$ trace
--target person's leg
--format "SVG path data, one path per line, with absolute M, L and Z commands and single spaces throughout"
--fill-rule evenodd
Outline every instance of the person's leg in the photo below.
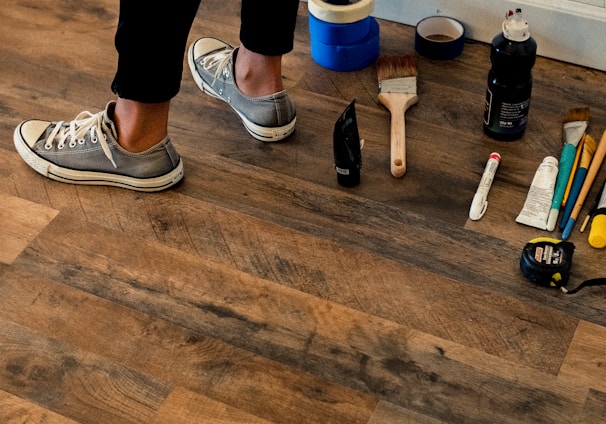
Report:
M 170 2 L 163 0 L 121 0 L 119 20 L 115 38 L 115 45 L 118 52 L 118 66 L 112 85 L 112 90 L 118 97 L 113 117 L 117 128 L 119 142 L 127 151 L 140 152 L 152 147 L 167 136 L 170 101 L 179 91 L 181 80 L 183 59 L 188 35 L 201 0 L 181 0 Z
M 297 13 L 299 4 L 299 0 L 242 0 L 240 38 L 241 43 L 235 63 L 236 82 L 241 91 L 250 96 L 262 96 L 283 90 L 282 73 L 282 56 L 293 49 Z
M 251 135 L 259 140 L 269 142 L 281 140 L 289 136 L 294 130 L 296 119 L 296 111 L 293 103 L 284 89 L 282 78 L 282 55 L 292 50 L 294 42 L 294 32 L 299 0 L 242 0 L 240 45 L 237 49 L 218 39 L 207 37 L 195 41 L 189 48 L 188 61 L 195 82 L 202 91 L 229 104 L 236 112 Z
M 293 49 L 297 13 L 299 5 L 299 0 L 242 0 L 241 15 L 240 41 L 251 51 L 268 56 L 276 56 L 286 54 Z
M 254 97 L 264 96 L 284 90 L 282 75 L 282 55 L 269 56 L 253 52 L 247 48 L 242 44 L 239 48 L 236 58 L 235 67 L 236 83 L 242 92 L 249 96 Z
M 179 91 L 181 79 L 183 58 L 188 34 L 199 4 L 200 0 L 180 0 L 173 2 L 162 0 L 121 0 L 119 24 L 116 33 L 116 48 L 119 54 L 118 65 L 112 88 L 119 100 L 110 102 L 104 111 L 98 113 L 82 112 L 72 121 L 27 120 L 23 122 L 15 129 L 14 138 L 15 147 L 25 162 L 42 175 L 55 180 L 79 184 L 108 185 L 144 191 L 163 190 L 177 183 L 183 177 L 183 163 L 167 135 L 167 126 L 170 101 Z
M 117 137 L 118 141 L 123 148 L 130 152 L 142 152 L 154 146 L 161 140 L 168 136 L 168 122 L 170 106 L 170 101 L 158 103 L 145 103 L 118 97 L 116 101 L 113 118 L 117 131 Z

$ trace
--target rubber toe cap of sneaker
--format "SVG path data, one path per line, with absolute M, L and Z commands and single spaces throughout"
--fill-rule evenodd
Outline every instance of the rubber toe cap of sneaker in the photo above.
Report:
M 35 120 L 30 120 L 22 123 L 19 127 L 19 134 L 22 140 L 25 141 L 30 148 L 33 148 L 34 144 L 39 140 L 49 126 L 49 122 L 45 121 Z
M 198 40 L 194 43 L 193 50 L 193 55 L 195 59 L 212 52 L 230 46 L 223 41 L 213 38 L 209 37 L 207 38 L 202 38 Z

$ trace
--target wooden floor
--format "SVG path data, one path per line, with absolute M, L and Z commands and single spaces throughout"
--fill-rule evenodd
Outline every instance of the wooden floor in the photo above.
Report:
M 442 63 L 419 58 L 419 102 L 407 114 L 408 174 L 399 180 L 389 174 L 389 114 L 377 101 L 376 69 L 340 74 L 315 65 L 310 55 L 306 3 L 300 3 L 295 50 L 285 58 L 284 77 L 298 111 L 297 132 L 286 142 L 266 145 L 251 139 L 228 105 L 200 94 L 186 68 L 180 94 L 173 101 L 170 132 L 186 166 L 186 178 L 176 188 L 157 194 L 143 194 L 115 188 L 72 186 L 43 179 L 20 160 L 12 141 L 14 127 L 25 118 L 72 119 L 82 110 L 100 111 L 112 97 L 109 87 L 117 57 L 112 44 L 118 9 L 116 1 L 44 2 L 5 0 L 0 15 L 0 423 L 381 423 L 602 423 L 606 421 L 606 288 L 586 288 L 574 296 L 531 284 L 521 274 L 518 261 L 525 242 L 538 236 L 559 236 L 515 223 L 538 163 L 547 155 L 560 156 L 563 116 L 570 107 L 590 106 L 592 115 L 589 133 L 598 140 L 606 126 L 606 73 L 539 58 L 534 69 L 534 86 L 528 131 L 522 140 L 503 144 L 483 135 L 482 124 L 489 46 L 468 42 L 460 58 Z M 357 101 L 358 126 L 365 143 L 361 185 L 348 190 L 337 185 L 332 157 L 332 132 L 335 120 L 353 98 Z M 238 1 L 204 0 L 189 39 L 211 34 L 238 43 Z M 590 248 L 586 235 L 575 231 L 570 240 L 576 244 L 570 287 L 588 278 L 606 277 L 606 251 Z M 468 221 L 469 207 L 489 154 L 496 150 L 504 157 L 490 193 L 488 211 L 480 221 Z M 413 28 L 381 20 L 381 54 L 413 54 Z M 153 56 L 142 68 L 154 66 Z

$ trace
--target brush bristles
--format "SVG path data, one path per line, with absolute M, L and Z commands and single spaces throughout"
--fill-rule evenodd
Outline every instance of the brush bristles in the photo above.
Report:
M 590 121 L 590 111 L 589 107 L 583 107 L 581 108 L 574 108 L 569 110 L 566 115 L 564 119 L 564 123 L 570 122 L 583 121 Z
M 417 72 L 416 57 L 409 55 L 405 56 L 380 56 L 376 64 L 378 81 L 382 81 L 390 79 L 413 77 L 417 77 Z

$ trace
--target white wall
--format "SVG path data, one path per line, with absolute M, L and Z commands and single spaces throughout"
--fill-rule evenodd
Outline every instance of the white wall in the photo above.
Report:
M 528 0 L 524 1 L 492 0 L 376 0 L 373 16 L 414 26 L 421 19 L 428 16 L 439 14 L 456 18 L 464 24 L 467 37 L 478 41 L 489 42 L 500 31 L 501 25 L 507 11 L 522 8 L 525 19 L 529 21 L 531 32 L 538 44 L 538 54 L 548 57 L 606 71 L 606 0 Z
M 479 41 L 490 42 L 499 31 L 506 12 L 511 9 L 522 8 L 524 18 L 529 22 L 531 34 L 538 43 L 538 54 L 548 57 L 606 71 L 606 0 L 528 0 L 524 1 L 490 0 L 376 0 L 373 16 L 414 26 L 421 19 L 428 16 L 439 14 L 452 17 L 461 21 L 465 25 L 467 37 Z

